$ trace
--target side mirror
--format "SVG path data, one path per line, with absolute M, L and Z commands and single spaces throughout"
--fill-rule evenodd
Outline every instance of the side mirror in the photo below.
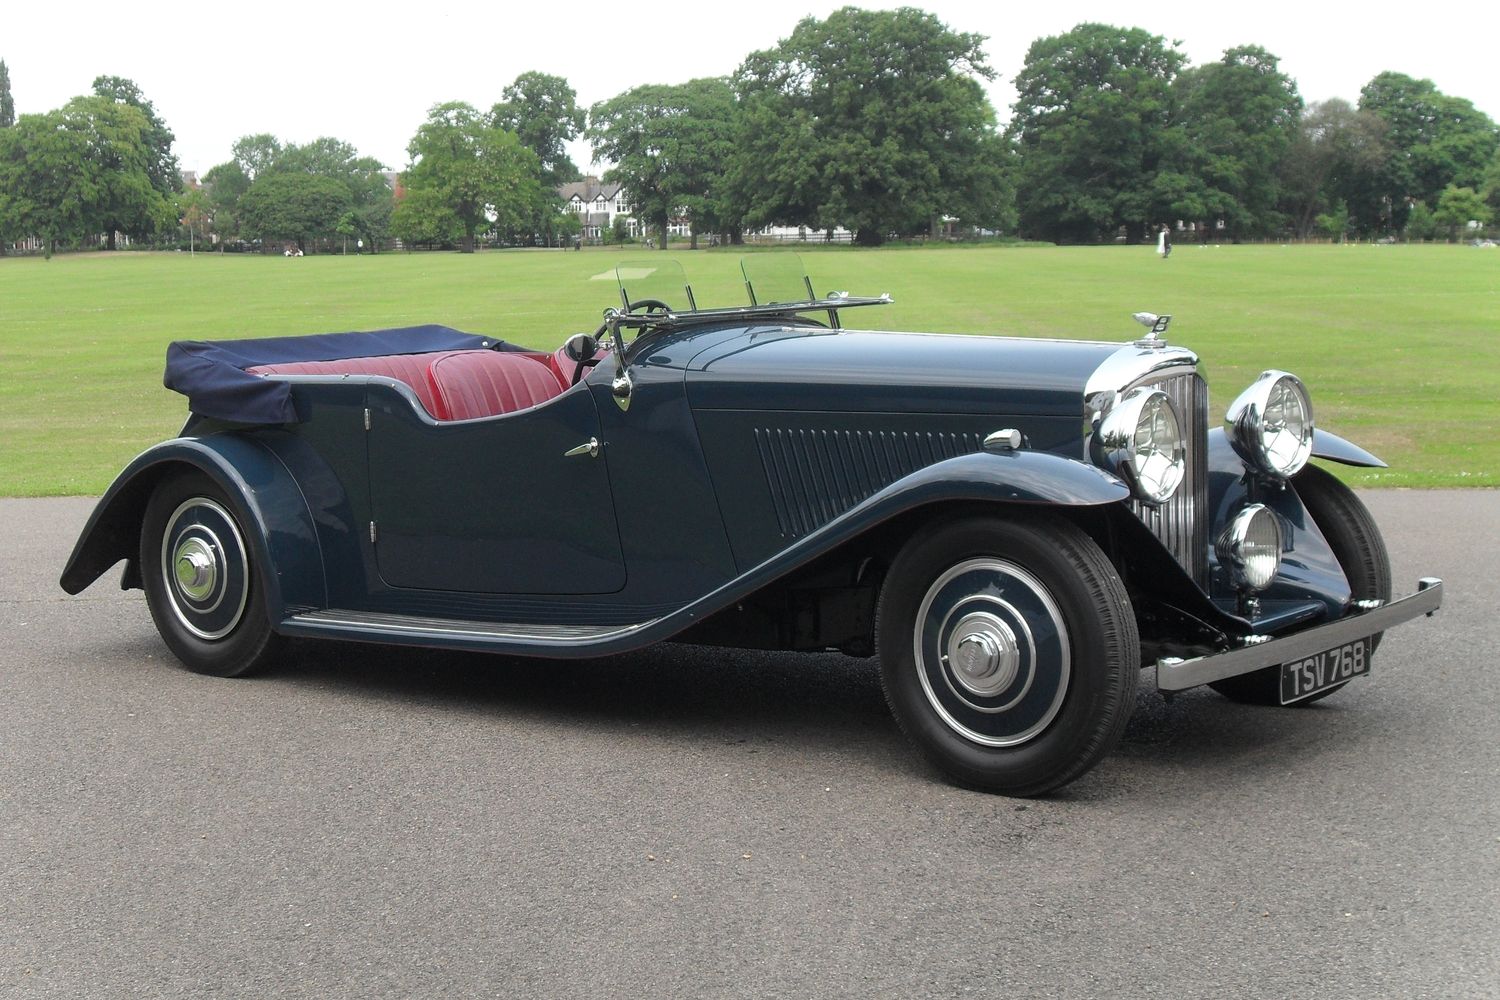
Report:
M 564 353 L 572 362 L 579 363 L 593 360 L 599 349 L 599 343 L 596 337 L 587 333 L 578 333 L 568 338 L 563 346 Z

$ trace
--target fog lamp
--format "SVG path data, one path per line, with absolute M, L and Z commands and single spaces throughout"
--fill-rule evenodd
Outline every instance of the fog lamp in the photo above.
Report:
M 1279 518 L 1264 504 L 1252 504 L 1239 511 L 1226 527 L 1216 543 L 1216 550 L 1220 563 L 1229 570 L 1231 581 L 1236 590 L 1259 592 L 1268 588 L 1279 570 L 1282 548 L 1282 537 Z

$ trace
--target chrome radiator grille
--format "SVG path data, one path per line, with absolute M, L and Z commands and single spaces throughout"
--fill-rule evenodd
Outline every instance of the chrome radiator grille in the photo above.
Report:
M 1187 450 L 1187 466 L 1184 481 L 1170 500 L 1157 508 L 1133 500 L 1130 505 L 1135 514 L 1163 544 L 1200 587 L 1208 589 L 1209 513 L 1207 509 L 1207 454 L 1208 392 L 1205 380 L 1195 372 L 1181 372 L 1139 382 L 1160 389 L 1169 396 L 1183 424 Z

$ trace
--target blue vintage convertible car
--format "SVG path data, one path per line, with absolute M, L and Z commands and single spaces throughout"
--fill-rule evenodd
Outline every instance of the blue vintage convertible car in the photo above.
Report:
M 188 395 L 192 413 L 180 435 L 133 460 L 99 503 L 60 579 L 75 594 L 124 559 L 123 587 L 142 588 L 165 644 L 191 670 L 234 677 L 273 663 L 290 637 L 354 640 L 560 658 L 601 656 L 664 641 L 877 655 L 891 711 L 919 749 L 956 781 L 1009 794 L 1035 795 L 1073 780 L 1110 752 L 1132 711 L 1141 672 L 1164 693 L 1209 684 L 1237 701 L 1306 705 L 1368 671 L 1383 630 L 1439 608 L 1442 584 L 1429 578 L 1395 601 L 1381 533 L 1355 495 L 1311 459 L 1379 467 L 1376 457 L 1315 425 L 1308 391 L 1294 375 L 1268 370 L 1232 403 L 1224 427 L 1209 427 L 1208 389 L 1192 352 L 1165 342 L 1168 317 L 1136 315 L 1149 329 L 1139 340 L 1097 342 L 866 332 L 844 328 L 845 315 L 889 300 L 816 293 L 793 258 L 764 254 L 744 264 L 748 305 L 700 309 L 674 261 L 621 265 L 620 301 L 594 335 L 578 334 L 550 355 L 439 327 L 309 337 L 173 344 L 165 381 Z

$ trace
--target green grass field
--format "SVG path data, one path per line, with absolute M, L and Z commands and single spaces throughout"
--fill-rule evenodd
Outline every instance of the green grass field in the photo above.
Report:
M 1500 477 L 1500 252 L 1454 246 L 1180 247 L 1165 263 L 1148 248 L 987 248 L 844 250 L 803 254 L 817 288 L 893 294 L 896 305 L 851 313 L 848 324 L 880 328 L 1118 340 L 1138 336 L 1133 310 L 1173 313 L 1170 339 L 1200 353 L 1218 414 L 1264 367 L 1292 370 L 1310 385 L 1319 423 L 1382 456 L 1392 468 L 1347 475 L 1358 485 L 1497 486 Z M 175 433 L 186 414 L 186 400 L 160 386 L 164 352 L 169 341 L 314 333 L 438 323 L 550 350 L 572 332 L 594 329 L 603 308 L 617 302 L 613 283 L 592 279 L 632 253 L 536 251 L 301 258 L 136 253 L 0 260 L 0 496 L 95 494 L 138 451 Z M 743 302 L 737 252 L 678 253 L 702 305 Z

